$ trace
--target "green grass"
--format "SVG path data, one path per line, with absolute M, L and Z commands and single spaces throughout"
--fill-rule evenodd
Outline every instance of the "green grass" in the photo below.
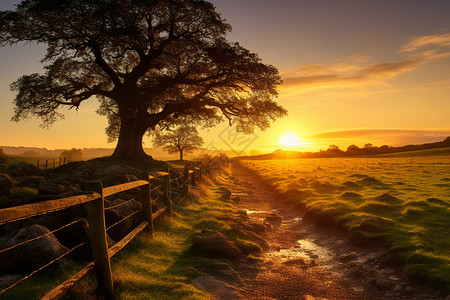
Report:
M 450 237 L 448 230 L 450 223 L 450 154 L 448 149 L 440 149 L 418 152 L 410 156 L 384 157 L 278 160 L 256 161 L 242 161 L 243 165 L 252 170 L 287 200 L 306 209 L 306 216 L 317 217 L 322 221 L 328 219 L 330 224 L 337 224 L 349 231 L 356 229 L 365 218 L 376 217 L 385 220 L 385 231 L 382 235 L 388 247 L 385 257 L 389 262 L 403 265 L 406 272 L 413 277 L 436 285 L 450 293 Z
M 140 234 L 112 259 L 112 268 L 117 299 L 209 299 L 208 295 L 194 287 L 191 282 L 195 277 L 206 274 L 210 266 L 218 259 L 196 256 L 191 250 L 192 239 L 197 235 L 201 235 L 202 230 L 222 232 L 241 246 L 258 247 L 250 234 L 237 234 L 231 230 L 232 226 L 243 217 L 243 213 L 235 208 L 229 203 L 218 199 L 221 194 L 221 186 L 227 184 L 229 177 L 225 174 L 213 181 L 206 179 L 206 184 L 202 184 L 202 192 L 192 191 L 193 197 L 186 206 L 174 206 L 174 215 L 173 219 L 163 218 L 155 222 L 155 232 L 153 240 L 145 234 Z M 71 274 L 82 268 L 82 265 L 68 261 L 69 267 L 46 272 L 19 286 L 7 295 L 5 299 L 35 299 L 40 297 L 47 291 L 61 282 Z M 93 274 L 81 281 L 68 295 L 68 299 L 79 299 L 95 295 L 95 280 Z M 186 272 L 187 267 L 196 268 L 196 272 Z

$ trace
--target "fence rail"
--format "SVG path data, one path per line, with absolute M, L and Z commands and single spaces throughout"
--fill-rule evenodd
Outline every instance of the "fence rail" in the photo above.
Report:
M 53 168 L 59 167 L 66 164 L 70 162 L 71 161 L 67 158 L 65 157 L 61 157 L 60 156 L 59 161 L 55 158 L 48 160 L 50 159 L 46 159 L 45 162 L 46 163 L 39 161 L 41 160 L 37 160 L 36 165 L 37 168 L 40 169 L 46 170 L 51 169 L 55 169 Z
M 82 204 L 86 205 L 88 213 L 89 233 L 89 239 L 71 249 L 59 257 L 34 271 L 6 288 L 0 291 L 0 295 L 19 284 L 38 272 L 90 241 L 93 260 L 81 270 L 52 290 L 47 293 L 42 299 L 58 299 L 94 268 L 95 269 L 98 288 L 104 295 L 112 297 L 114 293 L 110 258 L 118 252 L 138 234 L 143 231 L 153 238 L 153 220 L 163 215 L 172 216 L 172 201 L 173 195 L 178 195 L 181 199 L 176 205 L 185 199 L 189 192 L 189 186 L 194 187 L 201 178 L 202 172 L 210 174 L 215 171 L 209 169 L 195 168 L 191 171 L 187 164 L 182 174 L 172 178 L 173 170 L 168 169 L 168 172 L 156 172 L 153 176 L 147 175 L 143 179 L 104 188 L 101 181 L 88 182 L 86 186 L 86 194 L 2 209 L 0 209 L 0 225 L 25 219 L 44 214 L 55 212 Z M 143 218 L 140 224 L 118 242 L 109 249 L 107 243 L 107 231 L 122 222 L 142 211 L 137 210 L 106 228 L 105 211 L 126 204 L 131 200 L 105 208 L 105 198 L 135 188 L 141 188 L 140 203 L 142 207 Z M 152 212 L 152 203 L 156 201 L 161 200 L 165 207 Z M 22 242 L 3 250 L 0 253 L 30 242 L 45 236 L 45 235 Z M 81 220 L 81 218 L 46 234 L 47 235 L 72 225 Z M 157 191 L 161 192 L 158 197 L 152 200 L 152 193 Z M 172 187 L 173 183 L 177 186 Z

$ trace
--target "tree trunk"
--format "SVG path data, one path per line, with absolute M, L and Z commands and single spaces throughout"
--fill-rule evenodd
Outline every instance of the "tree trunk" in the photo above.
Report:
M 151 156 L 147 155 L 144 151 L 142 144 L 143 135 L 144 135 L 147 129 L 143 124 L 143 122 L 136 118 L 131 119 L 127 119 L 121 118 L 121 126 L 117 145 L 112 157 L 117 159 L 126 160 L 137 160 L 142 159 L 151 158 Z
M 178 151 L 180 152 L 180 161 L 184 160 L 183 159 L 183 151 L 182 150 Z

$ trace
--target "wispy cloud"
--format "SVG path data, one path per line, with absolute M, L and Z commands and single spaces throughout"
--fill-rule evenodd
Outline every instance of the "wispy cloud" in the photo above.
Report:
M 426 47 L 449 47 L 450 45 L 450 33 L 446 33 L 444 34 L 438 34 L 422 36 L 415 36 L 410 39 L 409 43 L 404 46 L 401 51 L 402 52 L 410 52 L 425 48 Z
M 335 65 L 308 65 L 285 72 L 282 73 L 285 87 L 302 87 L 314 85 L 323 87 L 327 85 L 332 85 L 337 83 L 342 84 L 349 84 L 351 85 L 364 83 L 382 81 L 392 78 L 400 74 L 414 69 L 421 62 L 414 60 L 406 60 L 401 62 L 389 63 L 373 64 L 361 67 L 356 65 L 341 64 Z

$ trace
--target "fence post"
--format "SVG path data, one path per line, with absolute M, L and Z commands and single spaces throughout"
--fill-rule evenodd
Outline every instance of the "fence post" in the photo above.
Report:
M 186 164 L 184 168 L 183 179 L 183 196 L 186 196 L 188 194 L 189 190 L 189 164 Z
M 48 160 L 46 160 L 45 169 L 46 171 L 48 168 Z
M 39 169 L 39 160 L 37 160 L 37 169 Z
M 63 163 L 65 166 L 66 162 L 66 157 L 64 157 Z
M 170 172 L 169 174 L 162 177 L 163 193 L 162 201 L 164 202 L 167 208 L 166 209 L 166 214 L 170 217 L 172 217 L 172 205 L 170 193 Z
M 150 236 L 152 239 L 153 237 L 153 219 L 152 210 L 151 185 L 150 176 L 146 173 L 144 180 L 148 181 L 148 185 L 145 185 L 141 187 L 141 202 L 143 210 L 144 221 L 145 221 L 149 222 L 145 230 Z
M 102 182 L 98 181 L 86 183 L 86 190 L 99 193 L 101 197 L 93 201 L 87 203 L 88 217 L 90 237 L 91 246 L 95 265 L 95 269 L 97 277 L 98 287 L 99 291 L 107 296 L 112 297 L 114 293 L 114 291 L 111 268 L 108 252 L 104 211 L 104 199 Z
M 59 166 L 61 166 L 61 160 L 62 160 L 60 156 L 59 162 Z
M 193 168 L 192 172 L 193 170 L 191 177 L 192 175 L 192 181 L 191 179 L 192 183 L 192 186 L 196 186 L 196 180 L 197 172 L 197 168 Z

